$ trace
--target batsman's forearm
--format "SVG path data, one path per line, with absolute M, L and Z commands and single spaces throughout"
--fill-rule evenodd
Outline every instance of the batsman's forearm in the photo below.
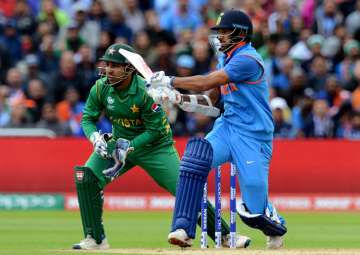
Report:
M 180 88 L 193 91 L 198 92 L 206 91 L 211 89 L 216 88 L 228 82 L 228 77 L 224 70 L 218 70 L 205 75 L 200 75 L 185 77 L 177 77 L 173 80 L 172 85 L 176 88 Z
M 174 79 L 172 84 L 174 88 L 180 88 L 193 91 L 200 92 L 208 90 L 210 85 L 208 81 L 206 81 L 206 76 L 198 75 L 194 76 L 186 77 L 177 77 Z

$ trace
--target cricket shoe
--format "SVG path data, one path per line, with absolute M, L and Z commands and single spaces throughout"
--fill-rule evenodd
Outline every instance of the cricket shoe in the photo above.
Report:
M 92 238 L 91 235 L 87 235 L 85 239 L 81 240 L 78 244 L 74 244 L 72 248 L 74 249 L 93 250 L 102 250 L 107 249 L 110 247 L 108 243 L 106 238 L 104 238 L 100 244 L 97 244 L 95 240 L 95 239 Z
M 184 248 L 187 247 L 191 247 L 192 245 L 192 241 L 194 241 L 190 238 L 188 236 L 185 230 L 183 229 L 178 229 L 174 231 L 169 233 L 168 237 L 168 241 L 170 244 L 179 246 Z
M 283 236 L 267 236 L 267 238 L 266 245 L 267 249 L 278 249 L 282 248 L 284 244 L 283 241 Z
M 235 237 L 235 247 L 238 248 L 246 248 L 250 245 L 251 241 L 251 240 L 249 237 L 238 234 L 236 234 Z M 222 246 L 226 248 L 230 248 L 230 241 L 231 239 L 230 234 L 226 234 L 228 235 L 222 236 Z

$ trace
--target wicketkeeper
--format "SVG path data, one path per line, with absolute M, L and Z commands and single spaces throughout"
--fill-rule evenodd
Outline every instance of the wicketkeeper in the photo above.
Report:
M 138 75 L 134 68 L 118 50 L 123 49 L 134 52 L 130 46 L 123 44 L 114 44 L 109 47 L 101 59 L 105 64 L 101 69 L 102 78 L 98 79 L 89 94 L 83 114 L 82 125 L 84 132 L 94 146 L 94 151 L 90 156 L 84 166 L 75 167 L 75 180 L 84 234 L 85 238 L 73 246 L 73 249 L 107 249 L 109 245 L 106 238 L 102 221 L 103 203 L 103 190 L 107 184 L 137 165 L 143 169 L 162 187 L 174 195 L 176 190 L 176 186 L 179 173 L 179 157 L 175 148 L 171 130 L 165 112 L 147 93 L 144 79 Z M 113 127 L 112 134 L 102 134 L 96 128 L 96 123 L 103 112 L 111 122 Z M 214 208 L 209 203 L 208 230 L 209 235 L 214 241 Z M 229 247 L 229 226 L 222 220 L 223 246 Z M 251 240 L 246 237 L 237 235 L 237 247 L 242 248 L 247 246 Z

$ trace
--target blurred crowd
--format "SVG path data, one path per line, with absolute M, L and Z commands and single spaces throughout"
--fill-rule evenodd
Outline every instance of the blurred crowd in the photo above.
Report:
M 206 73 L 214 69 L 216 60 L 208 42 L 209 29 L 223 10 L 234 8 L 243 10 L 251 17 L 254 27 L 252 43 L 265 60 L 266 76 L 271 88 L 271 108 L 273 112 L 276 138 L 335 138 L 360 139 L 360 0 L 167 0 L 16 0 L 0 1 L 0 128 L 25 127 L 49 128 L 60 136 L 83 136 L 80 124 L 82 110 L 90 88 L 98 78 L 97 59 L 103 55 L 107 47 L 116 41 L 131 44 L 142 55 L 154 71 L 164 70 L 167 75 L 186 76 Z M 186 113 L 170 106 L 168 113 L 175 136 L 183 136 L 207 133 L 213 125 L 213 119 L 196 114 Z M 104 115 L 97 127 L 104 132 L 109 132 L 112 126 Z

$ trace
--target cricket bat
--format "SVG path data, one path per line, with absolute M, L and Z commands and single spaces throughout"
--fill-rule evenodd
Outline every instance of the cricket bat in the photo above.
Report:
M 195 95 L 185 95 L 190 97 L 190 101 L 182 100 L 182 103 L 178 104 L 181 109 L 188 112 L 195 112 L 203 114 L 212 117 L 216 117 L 220 114 L 220 110 L 216 107 L 212 106 L 211 101 L 206 99 L 208 105 L 203 105 L 198 103 L 197 96 Z M 146 63 L 142 56 L 136 53 L 123 49 L 119 49 L 119 53 L 125 57 L 135 68 L 145 79 L 149 83 L 153 74 L 153 73 L 149 66 Z M 205 94 L 204 97 L 208 97 Z

